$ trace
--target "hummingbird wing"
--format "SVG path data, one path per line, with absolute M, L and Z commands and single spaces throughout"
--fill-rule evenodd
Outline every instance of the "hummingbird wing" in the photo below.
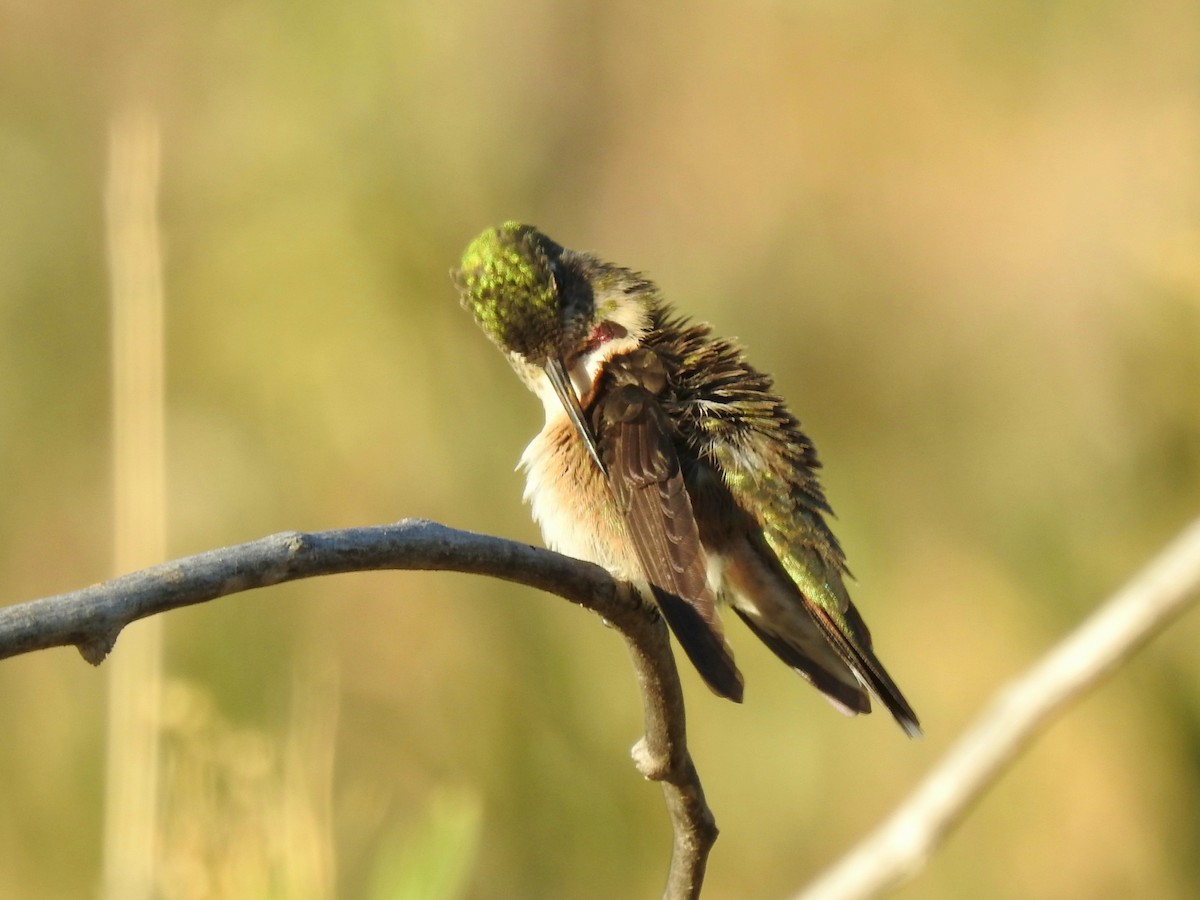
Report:
M 671 407 L 681 420 L 679 431 L 699 439 L 688 448 L 697 460 L 690 474 L 693 501 L 702 526 L 712 521 L 737 524 L 704 528 L 705 545 L 722 560 L 734 610 L 777 656 L 808 679 L 836 705 L 849 713 L 870 711 L 868 691 L 877 697 L 910 736 L 921 733 L 915 713 L 874 653 L 869 629 L 850 600 L 843 578 L 849 574 L 841 547 L 823 517 L 830 512 L 815 470 L 820 466 L 812 444 L 773 389 L 771 379 L 749 366 L 734 343 L 711 337 L 708 327 L 661 319 L 660 343 L 656 348 L 674 364 L 676 403 Z
M 614 387 L 602 393 L 592 412 L 593 425 L 615 503 L 623 518 L 640 563 L 659 608 L 683 649 L 708 685 L 719 695 L 741 703 L 744 684 L 726 640 L 707 581 L 707 567 L 699 532 L 672 439 L 672 427 L 654 392 L 666 382 L 659 362 L 647 350 L 611 359 L 605 371 Z

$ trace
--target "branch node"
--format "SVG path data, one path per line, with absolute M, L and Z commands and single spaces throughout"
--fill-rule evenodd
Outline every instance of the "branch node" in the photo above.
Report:
M 85 661 L 94 666 L 99 666 L 107 657 L 115 645 L 120 628 L 92 635 L 75 645 Z
M 667 780 L 672 773 L 673 767 L 669 758 L 652 751 L 646 737 L 642 736 L 632 747 L 631 754 L 636 768 L 647 780 L 661 782 Z

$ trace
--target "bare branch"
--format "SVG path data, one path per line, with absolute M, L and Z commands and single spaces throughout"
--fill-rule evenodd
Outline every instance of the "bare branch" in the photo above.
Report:
M 635 765 L 646 778 L 661 782 L 674 833 L 672 860 L 664 897 L 668 900 L 699 898 L 708 855 L 718 833 L 687 746 L 683 696 L 665 625 L 654 610 L 642 602 L 636 590 L 616 581 L 601 567 L 518 542 L 453 529 L 428 521 L 411 519 L 388 525 L 311 533 L 287 532 L 165 563 L 76 591 L 0 608 L 0 659 L 58 646 L 76 646 L 88 661 L 98 665 L 113 647 L 122 628 L 137 619 L 243 591 L 310 577 L 357 571 L 395 569 L 452 571 L 492 576 L 553 593 L 593 611 L 618 630 L 627 643 L 641 688 L 646 734 L 634 747 Z
M 796 900 L 850 900 L 875 896 L 916 874 L 952 828 L 1021 751 L 1025 749 L 1044 728 L 1177 617 L 1200 593 L 1200 522 L 1199 518 L 1092 616 L 1019 679 L 1009 685 L 891 817 L 802 892 Z

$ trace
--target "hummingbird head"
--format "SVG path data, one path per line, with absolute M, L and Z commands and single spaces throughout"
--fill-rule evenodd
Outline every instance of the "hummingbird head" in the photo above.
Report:
M 504 352 L 519 375 L 543 401 L 549 414 L 554 408 L 565 411 L 598 465 L 602 468 L 594 437 L 585 423 L 580 399 L 587 399 L 604 363 L 615 354 L 636 348 L 649 328 L 650 299 L 657 293 L 653 285 L 632 272 L 564 248 L 533 227 L 511 221 L 483 232 L 469 244 L 453 277 L 459 289 L 463 306 L 471 312 L 484 332 Z
M 471 312 L 482 329 L 500 349 L 538 367 L 544 366 L 547 360 L 564 356 L 573 340 L 585 331 L 592 312 L 593 302 L 585 284 L 562 284 L 558 273 L 565 250 L 531 226 L 511 221 L 485 231 L 471 242 L 463 256 L 461 267 L 454 275 L 461 294 L 463 306 Z

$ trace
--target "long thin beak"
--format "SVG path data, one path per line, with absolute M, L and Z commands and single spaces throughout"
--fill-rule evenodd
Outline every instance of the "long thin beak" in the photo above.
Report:
M 562 403 L 569 418 L 591 456 L 602 473 L 606 471 L 600 456 L 596 442 L 585 420 L 578 396 L 561 360 L 553 357 L 544 365 L 544 370 L 559 399 Z

